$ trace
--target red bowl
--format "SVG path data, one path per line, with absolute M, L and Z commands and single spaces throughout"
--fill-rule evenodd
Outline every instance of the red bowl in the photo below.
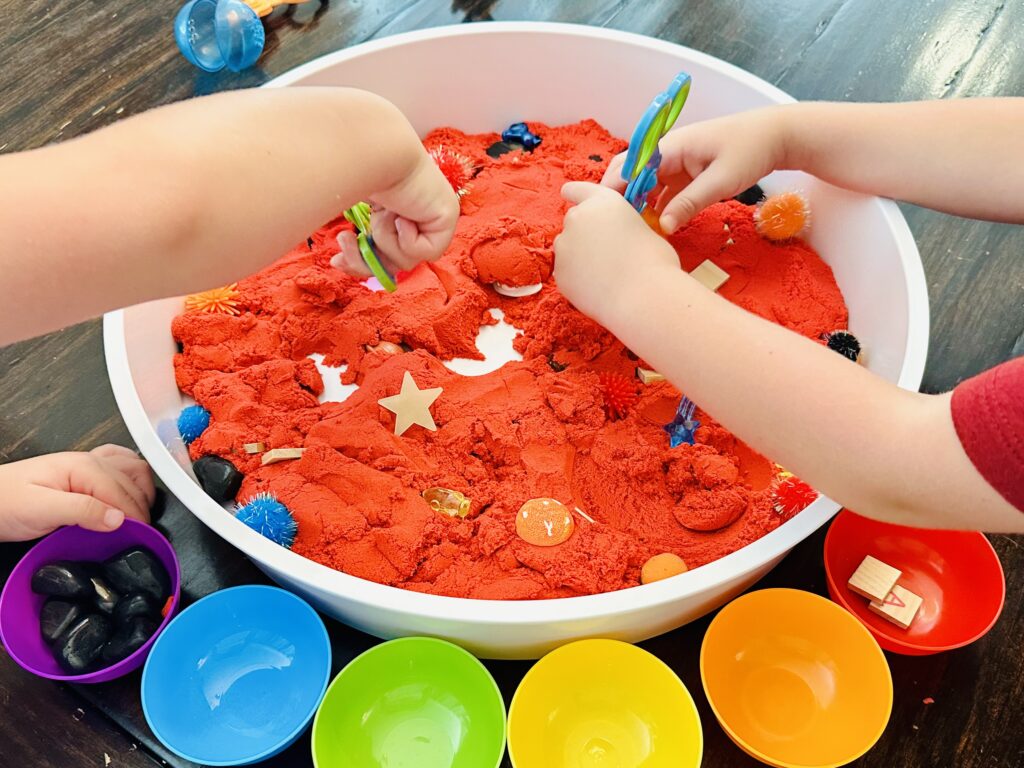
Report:
M 843 509 L 832 523 L 825 540 L 824 559 L 828 590 L 833 600 L 857 617 L 870 631 L 883 649 L 906 655 L 928 655 L 965 646 L 984 636 L 994 625 L 1003 607 L 1005 596 L 1004 572 L 996 553 L 983 533 L 917 529 L 874 521 Z M 868 554 L 902 571 L 898 584 L 924 598 L 914 622 L 905 630 L 872 612 L 868 600 L 850 590 L 846 583 Z

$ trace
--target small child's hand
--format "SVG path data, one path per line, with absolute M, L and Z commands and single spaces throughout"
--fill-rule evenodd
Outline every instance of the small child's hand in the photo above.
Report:
M 563 198 L 576 205 L 566 213 L 563 232 L 554 241 L 555 258 L 554 273 L 560 291 L 581 311 L 607 327 L 614 327 L 617 308 L 627 312 L 635 310 L 632 295 L 625 285 L 634 276 L 643 281 L 657 280 L 660 272 L 675 272 L 679 270 L 679 260 L 672 246 L 654 232 L 621 195 L 606 187 L 584 182 L 568 182 L 562 189 Z
M 373 196 L 372 203 L 384 210 L 374 213 L 371 220 L 374 245 L 383 264 L 392 272 L 410 270 L 422 261 L 434 261 L 442 255 L 452 239 L 460 210 L 459 200 L 450 185 L 429 155 L 424 150 L 419 153 L 419 159 L 410 173 L 390 188 Z M 354 232 L 344 232 L 339 239 L 342 249 L 333 263 L 351 274 L 368 277 L 371 273 L 360 257 Z
M 65 525 L 77 525 L 90 530 L 105 532 L 118 529 L 126 516 L 145 522 L 149 522 L 149 509 L 154 500 L 155 492 L 151 471 L 147 463 L 130 449 L 115 445 L 104 445 L 85 453 L 60 453 L 41 456 L 0 466 L 0 541 L 17 541 L 37 538 Z
M 710 204 L 733 197 L 782 166 L 785 153 L 784 122 L 781 108 L 769 107 L 688 125 L 668 133 L 659 143 L 663 158 L 659 171 L 659 181 L 664 187 L 654 207 L 660 214 L 660 226 L 665 233 L 671 234 Z M 624 152 L 612 160 L 602 180 L 602 184 L 622 192 L 626 186 L 620 175 L 625 156 Z

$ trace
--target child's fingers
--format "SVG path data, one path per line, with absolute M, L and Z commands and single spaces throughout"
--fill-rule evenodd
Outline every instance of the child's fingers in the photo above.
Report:
M 723 163 L 714 162 L 694 178 L 692 182 L 665 204 L 660 220 L 660 226 L 665 234 L 671 234 L 709 205 L 732 196 L 735 192 L 732 174 Z
M 588 182 L 576 181 L 572 181 L 564 184 L 561 190 L 562 197 L 567 201 L 574 204 L 579 204 L 589 199 L 601 196 L 612 195 L 618 197 L 618 194 L 614 192 L 609 188 Z
M 52 530 L 63 525 L 75 525 L 98 532 L 107 532 L 118 529 L 125 519 L 124 513 L 95 497 L 90 495 L 56 490 L 49 488 L 38 486 L 23 495 L 20 513 L 36 530 Z
M 113 508 L 133 518 L 144 521 L 148 519 L 148 505 L 140 503 L 139 499 L 126 489 L 104 465 L 103 460 L 88 454 L 75 454 L 70 459 L 71 463 L 68 472 L 68 489 L 71 493 L 88 495 L 101 502 L 108 508 Z
M 627 182 L 621 178 L 621 173 L 627 153 L 623 152 L 613 158 L 605 172 L 601 180 L 601 185 L 609 187 L 621 193 L 626 190 Z
M 374 219 L 374 241 L 380 251 L 379 256 L 386 260 L 388 265 L 401 271 L 410 270 L 422 261 L 435 260 L 442 254 L 449 240 L 448 233 L 426 229 L 427 224 L 422 225 L 398 215 L 392 211 L 385 211 Z
M 350 275 L 363 278 L 371 276 L 371 272 L 363 261 L 359 252 L 356 233 L 352 231 L 345 231 L 338 235 L 338 240 L 341 250 L 331 260 L 331 266 L 341 270 Z
M 143 522 L 148 521 L 148 510 L 152 503 L 152 499 L 155 494 L 151 479 L 149 480 L 150 488 L 149 495 L 145 488 L 136 483 L 133 477 L 136 468 L 128 463 L 133 461 L 122 457 L 113 457 L 101 459 L 105 469 L 122 488 L 130 495 L 140 508 L 145 510 L 147 514 L 144 518 L 140 518 Z
M 153 504 L 155 497 L 155 487 L 152 471 L 147 462 L 131 449 L 117 445 L 104 445 L 90 451 L 94 455 L 103 457 L 106 462 L 118 471 L 124 474 L 132 486 L 140 491 L 142 500 L 148 508 Z

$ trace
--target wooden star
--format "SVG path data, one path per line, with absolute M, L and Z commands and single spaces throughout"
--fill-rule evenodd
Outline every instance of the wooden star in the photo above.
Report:
M 395 429 L 395 434 L 400 437 L 412 424 L 417 424 L 431 431 L 436 431 L 436 426 L 429 408 L 442 392 L 442 387 L 420 390 L 409 371 L 405 371 L 400 392 L 399 394 L 383 398 L 378 401 L 379 405 L 395 414 L 396 418 Z

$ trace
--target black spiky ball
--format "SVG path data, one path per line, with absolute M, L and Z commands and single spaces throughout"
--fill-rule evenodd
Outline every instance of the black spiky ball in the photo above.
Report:
M 838 330 L 830 333 L 823 334 L 822 338 L 826 343 L 829 348 L 854 362 L 858 362 L 862 351 L 862 347 L 859 341 L 850 331 Z
M 766 197 L 765 193 L 759 185 L 755 184 L 734 197 L 733 199 L 743 204 L 752 206 L 757 204 Z

